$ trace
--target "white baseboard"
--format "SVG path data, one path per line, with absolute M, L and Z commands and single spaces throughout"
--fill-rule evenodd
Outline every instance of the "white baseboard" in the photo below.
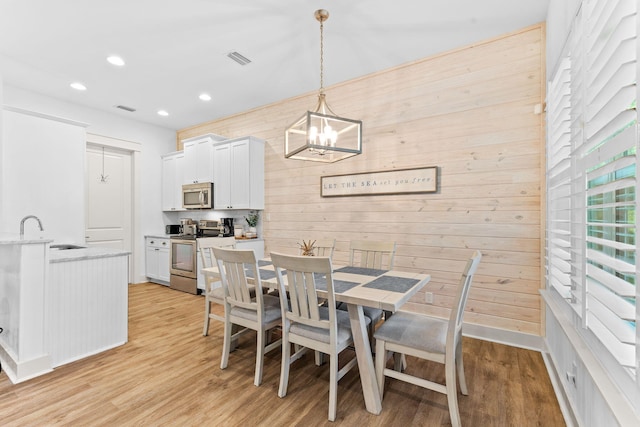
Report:
M 15 384 L 34 378 L 52 371 L 50 355 L 46 355 L 25 361 L 17 361 L 11 352 L 0 346 L 0 363 L 3 369 L 12 383 Z
M 557 399 L 567 427 L 572 427 L 580 425 L 577 420 L 573 409 L 563 387 L 554 363 L 550 356 L 547 352 L 543 351 L 541 353 Z
M 498 343 L 516 347 L 539 351 L 543 351 L 544 347 L 544 341 L 543 337 L 514 331 L 510 331 L 476 324 L 464 323 L 463 328 L 463 335 L 470 337 Z

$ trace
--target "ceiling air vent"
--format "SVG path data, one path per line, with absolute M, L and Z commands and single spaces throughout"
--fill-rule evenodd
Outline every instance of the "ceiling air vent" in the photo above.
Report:
M 134 112 L 137 110 L 134 108 L 122 105 L 117 105 L 116 108 L 124 110 L 130 112 Z
M 243 66 L 248 64 L 252 61 L 238 52 L 234 51 L 229 53 L 226 56 L 233 60 L 239 64 Z

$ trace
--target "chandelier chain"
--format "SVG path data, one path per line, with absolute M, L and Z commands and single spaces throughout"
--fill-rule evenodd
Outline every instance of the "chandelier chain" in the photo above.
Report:
M 321 20 L 320 23 L 320 93 L 323 93 L 323 82 L 324 78 L 323 73 L 323 42 L 323 20 Z

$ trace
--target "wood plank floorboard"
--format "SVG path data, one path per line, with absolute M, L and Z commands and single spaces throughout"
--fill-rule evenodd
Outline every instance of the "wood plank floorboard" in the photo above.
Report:
M 378 417 L 366 411 L 357 369 L 350 371 L 338 384 L 338 419 L 333 423 L 327 421 L 329 378 L 327 366 L 316 367 L 311 352 L 291 367 L 288 394 L 283 400 L 277 397 L 281 354 L 277 350 L 266 355 L 263 382 L 259 388 L 253 385 L 255 362 L 255 332 L 240 337 L 237 350 L 232 353 L 226 371 L 219 368 L 222 343 L 222 324 L 212 320 L 208 337 L 202 336 L 204 298 L 150 283 L 129 286 L 129 341 L 123 346 L 56 368 L 53 372 L 19 384 L 12 384 L 4 372 L 0 376 L 0 424 L 4 426 L 321 426 L 329 425 L 361 426 L 450 426 L 446 396 L 387 378 L 382 412 Z M 536 352 L 465 337 L 463 346 L 469 396 L 458 395 L 462 424 L 468 426 L 565 426 L 564 422 L 541 356 Z M 429 378 L 440 381 L 444 378 L 443 366 L 408 357 L 408 372 L 419 372 Z

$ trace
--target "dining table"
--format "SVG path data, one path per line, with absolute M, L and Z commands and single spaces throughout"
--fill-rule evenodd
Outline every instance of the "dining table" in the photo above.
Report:
M 395 312 L 430 281 L 430 274 L 394 270 L 387 270 L 352 266 L 332 265 L 335 300 L 347 304 L 354 345 L 361 381 L 365 405 L 368 412 L 378 415 L 382 409 L 382 399 L 376 379 L 372 350 L 370 344 L 363 310 L 363 306 L 379 308 L 386 312 Z M 269 258 L 258 260 L 258 267 L 262 288 L 278 289 L 275 267 Z M 201 269 L 204 274 L 220 278 L 218 266 Z M 326 290 L 326 285 L 320 277 L 316 284 L 320 298 Z M 248 281 L 253 279 L 253 269 L 246 268 Z

